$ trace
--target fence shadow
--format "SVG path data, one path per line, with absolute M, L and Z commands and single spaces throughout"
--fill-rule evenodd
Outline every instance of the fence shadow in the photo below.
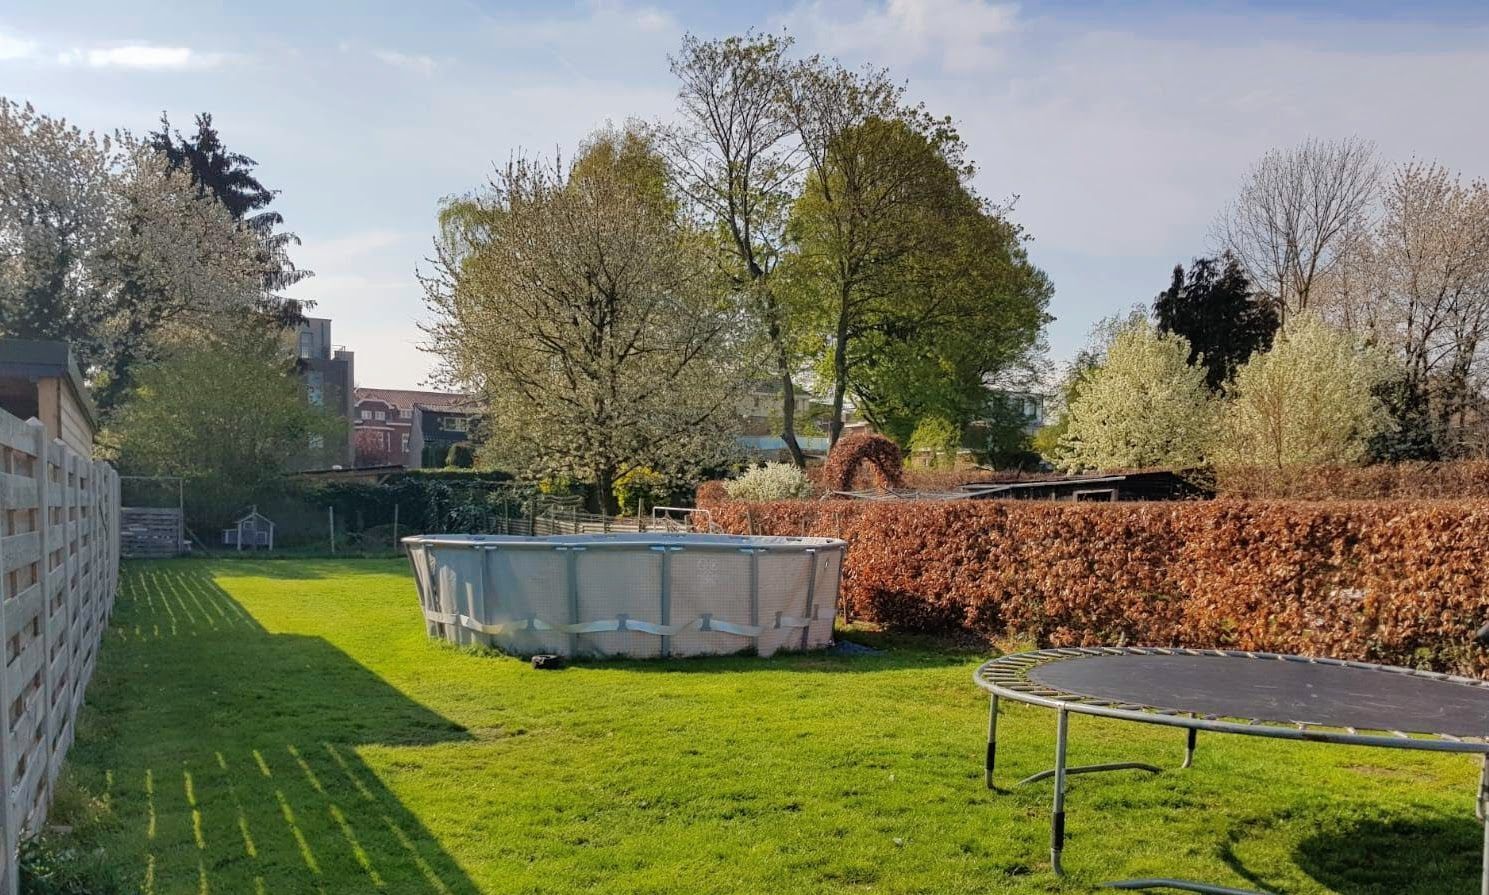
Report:
M 107 794 L 110 831 L 102 844 L 141 892 L 356 893 L 375 891 L 475 895 L 477 888 L 422 823 L 358 756 L 360 747 L 383 745 L 436 747 L 470 738 L 462 727 L 415 702 L 320 637 L 269 633 L 201 568 L 186 564 L 129 567 L 72 763 L 81 780 Z

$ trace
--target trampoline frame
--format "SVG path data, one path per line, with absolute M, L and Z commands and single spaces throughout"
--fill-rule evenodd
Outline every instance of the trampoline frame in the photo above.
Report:
M 1313 742 L 1480 755 L 1483 761 L 1475 807 L 1476 818 L 1485 823 L 1480 895 L 1489 895 L 1489 732 L 1483 737 L 1459 737 L 1446 734 L 1411 734 L 1401 731 L 1327 727 L 1301 722 L 1287 722 L 1194 713 L 1105 699 L 1059 690 L 1029 679 L 1029 672 L 1049 663 L 1086 657 L 1133 655 L 1203 656 L 1317 664 L 1402 674 L 1489 689 L 1489 682 L 1464 677 L 1363 662 L 1248 651 L 1150 647 L 1083 647 L 1046 649 L 1003 656 L 984 663 L 973 674 L 974 683 L 991 694 L 985 763 L 985 785 L 994 791 L 997 720 L 1000 697 L 1057 711 L 1055 767 L 1017 781 L 1019 786 L 1054 777 L 1051 825 L 1051 866 L 1057 877 L 1066 875 L 1061 862 L 1064 842 L 1066 780 L 1069 775 L 1134 769 L 1159 774 L 1162 769 L 1146 763 L 1128 762 L 1069 767 L 1066 763 L 1070 713 L 1074 713 L 1185 729 L 1187 733 L 1183 768 L 1191 768 L 1200 731 Z M 1168 889 L 1214 895 L 1265 895 L 1257 892 L 1170 878 L 1150 878 L 1104 882 L 1103 887 L 1122 889 Z

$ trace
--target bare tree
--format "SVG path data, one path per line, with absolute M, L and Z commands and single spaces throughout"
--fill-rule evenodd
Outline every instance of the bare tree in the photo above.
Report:
M 676 187 L 708 225 L 722 234 L 725 272 L 753 318 L 764 326 L 781 395 L 782 437 L 796 466 L 804 466 L 805 458 L 796 435 L 795 356 L 789 316 L 776 289 L 773 275 L 781 256 L 787 216 L 800 171 L 800 153 L 781 101 L 787 90 L 788 67 L 784 57 L 791 39 L 751 33 L 708 42 L 687 35 L 678 56 L 670 57 L 671 71 L 679 79 L 679 126 L 658 129 Z
M 1241 261 L 1249 278 L 1277 307 L 1283 318 L 1315 305 L 1317 287 L 1334 273 L 1366 229 L 1379 175 L 1374 144 L 1356 137 L 1337 141 L 1309 140 L 1292 149 L 1270 151 L 1250 169 L 1237 200 L 1221 217 L 1214 230 L 1219 249 L 1232 251 Z

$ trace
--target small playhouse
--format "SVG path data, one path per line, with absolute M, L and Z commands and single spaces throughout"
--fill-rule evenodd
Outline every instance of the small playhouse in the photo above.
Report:
M 269 518 L 258 512 L 256 505 L 251 507 L 249 513 L 236 521 L 235 526 L 222 530 L 222 542 L 224 546 L 233 547 L 240 551 L 246 549 L 254 550 L 261 549 L 273 551 L 275 525 Z

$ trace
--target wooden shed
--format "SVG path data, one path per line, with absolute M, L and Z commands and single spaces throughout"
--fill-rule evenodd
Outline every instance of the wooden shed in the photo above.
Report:
M 97 426 L 97 413 L 84 385 L 82 375 L 68 345 L 63 342 L 14 339 L 0 339 L 0 408 L 23 420 L 34 417 L 40 420 L 50 438 L 59 439 L 83 457 L 92 457 Z

